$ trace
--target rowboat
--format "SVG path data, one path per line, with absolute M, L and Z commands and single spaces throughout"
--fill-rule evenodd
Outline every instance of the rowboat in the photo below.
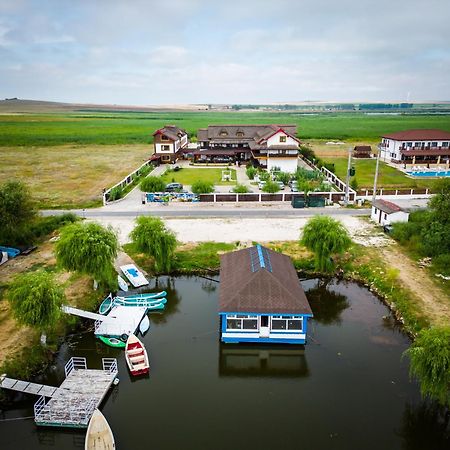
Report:
M 125 356 L 128 367 L 132 375 L 136 376 L 149 373 L 149 367 L 148 356 L 145 348 L 141 341 L 133 334 L 131 334 L 128 339 L 126 344 L 125 351 Z
M 150 321 L 147 315 L 142 319 L 142 320 L 139 325 L 139 330 L 142 335 L 143 335 L 147 332 L 150 327 Z
M 115 449 L 115 443 L 113 435 L 110 427 L 108 423 L 102 413 L 97 409 L 96 409 L 91 417 L 87 431 L 85 442 L 85 450 L 111 450 Z
M 110 310 L 112 307 L 114 303 L 114 301 L 111 294 L 109 294 L 103 301 L 100 306 L 99 309 L 99 313 L 103 315 L 107 314 Z
M 118 296 L 118 298 L 121 298 L 125 300 L 134 300 L 138 299 L 145 300 L 149 300 L 163 298 L 167 296 L 167 292 L 165 291 L 160 291 L 162 292 L 152 293 L 132 294 L 124 296 Z
M 139 269 L 133 264 L 130 264 L 122 266 L 120 268 L 125 276 L 130 282 L 134 287 L 138 287 L 149 284 L 148 280 L 147 280 Z
M 119 339 L 113 337 L 101 336 L 97 336 L 103 343 L 111 347 L 118 348 L 125 348 L 125 342 Z
M 119 275 L 118 276 L 118 282 L 119 288 L 123 291 L 127 292 L 128 290 L 128 285 L 124 279 Z

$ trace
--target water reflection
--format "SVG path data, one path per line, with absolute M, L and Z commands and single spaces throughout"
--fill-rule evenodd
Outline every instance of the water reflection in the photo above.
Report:
M 416 405 L 406 402 L 403 418 L 402 428 L 399 434 L 404 440 L 402 448 L 405 450 L 423 450 L 427 449 L 434 450 L 448 450 L 450 447 L 450 431 L 449 427 L 450 411 L 438 406 L 435 402 L 423 401 Z
M 179 312 L 179 305 L 182 299 L 182 295 L 176 288 L 176 279 L 173 277 L 159 277 L 155 279 L 155 283 L 154 287 L 140 292 L 154 292 L 156 288 L 158 291 L 165 290 L 167 293 L 167 302 L 164 310 L 160 311 L 150 312 L 151 321 L 156 324 L 162 324 L 167 323 L 171 315 L 173 315 Z
M 325 325 L 337 324 L 341 324 L 341 313 L 350 306 L 346 296 L 333 291 L 329 289 L 329 284 L 332 284 L 332 280 L 315 279 L 303 284 L 306 292 L 307 297 L 314 315 L 313 320 Z
M 219 374 L 222 378 L 224 376 L 257 377 L 286 377 L 293 378 L 309 376 L 309 372 L 305 354 L 304 346 L 265 346 L 257 345 L 227 344 L 219 343 Z

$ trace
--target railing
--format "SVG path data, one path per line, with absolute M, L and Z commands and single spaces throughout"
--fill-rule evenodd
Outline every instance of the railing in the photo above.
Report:
M 87 367 L 86 358 L 82 357 L 73 357 L 66 363 L 65 368 L 65 373 L 66 379 L 70 373 L 74 370 L 87 369 Z
M 146 203 L 166 203 L 170 201 L 185 202 L 198 202 L 198 195 L 190 193 L 162 192 L 157 193 L 143 193 L 143 201 Z
M 102 358 L 102 360 L 103 370 L 108 372 L 112 377 L 116 376 L 118 372 L 117 364 L 117 360 L 114 358 Z
M 76 402 L 69 403 L 63 412 L 58 408 L 53 408 L 51 400 L 46 405 L 45 401 L 45 397 L 41 397 L 34 405 L 34 415 L 36 424 L 43 423 L 49 423 L 69 425 L 82 425 L 87 426 L 89 420 L 97 406 L 95 399 L 89 398 L 83 406 Z

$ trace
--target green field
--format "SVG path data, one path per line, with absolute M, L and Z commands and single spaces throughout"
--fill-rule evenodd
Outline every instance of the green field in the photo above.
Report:
M 236 184 L 236 170 L 231 169 L 233 181 L 230 182 L 222 181 L 222 168 L 183 168 L 178 171 L 171 171 L 163 175 L 162 179 L 167 183 L 174 182 L 182 183 L 184 185 L 192 185 L 196 181 L 204 181 L 209 182 L 215 185 L 232 185 Z
M 180 112 L 128 113 L 92 112 L 81 113 L 0 115 L 0 146 L 47 146 L 69 144 L 118 144 L 151 143 L 153 131 L 167 124 L 175 124 L 187 130 L 191 136 L 195 136 L 199 127 L 205 127 L 209 124 L 262 124 L 266 123 L 293 124 L 298 125 L 298 136 L 302 139 L 338 139 L 355 141 L 362 140 L 378 140 L 382 134 L 411 128 L 438 128 L 450 132 L 450 115 L 368 115 L 360 113 L 342 113 L 311 115 L 296 113 L 234 112 Z
M 379 169 L 379 175 L 377 184 L 379 188 L 415 188 L 430 187 L 430 180 L 416 180 L 408 177 L 402 172 L 391 167 L 380 160 Z M 376 166 L 376 159 L 353 159 L 352 164 L 356 170 L 355 177 L 358 183 L 359 188 L 373 188 L 374 178 Z M 345 182 L 347 168 L 348 162 L 347 158 L 340 158 L 324 157 L 323 161 L 335 164 L 335 174 Z

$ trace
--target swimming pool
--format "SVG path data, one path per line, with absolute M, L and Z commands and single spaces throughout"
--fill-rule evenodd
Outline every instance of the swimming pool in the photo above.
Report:
M 448 171 L 425 171 L 407 172 L 408 175 L 416 177 L 450 177 L 450 170 L 446 170 Z

